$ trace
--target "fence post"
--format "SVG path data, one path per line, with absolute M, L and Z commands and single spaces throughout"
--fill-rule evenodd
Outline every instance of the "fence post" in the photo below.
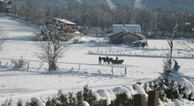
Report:
M 7 61 L 5 65 L 7 68 L 8 63 Z
M 125 67 L 125 77 L 127 74 L 127 67 Z
M 145 95 L 141 94 L 137 94 L 135 95 L 134 96 L 134 106 L 146 106 L 146 104 Z
M 29 63 L 30 65 L 29 61 L 27 65 L 27 70 L 29 70 Z
M 111 67 L 112 75 L 114 75 L 113 68 L 114 67 Z
M 148 106 L 158 106 L 158 104 L 159 92 L 157 91 L 151 91 L 147 94 L 149 94 L 148 101 Z

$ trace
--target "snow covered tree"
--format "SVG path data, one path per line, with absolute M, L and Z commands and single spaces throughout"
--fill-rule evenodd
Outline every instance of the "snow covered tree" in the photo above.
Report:
M 56 71 L 58 69 L 57 65 L 57 61 L 61 56 L 62 58 L 63 51 L 64 53 L 65 43 L 59 39 L 63 37 L 61 33 L 62 31 L 55 27 L 54 28 L 52 24 L 45 24 L 43 25 L 44 29 L 44 37 L 46 37 L 46 40 L 38 43 L 38 45 L 40 48 L 41 53 L 37 53 L 38 58 L 48 63 L 48 68 L 49 66 L 48 70 L 51 71 Z
M 167 52 L 167 58 L 165 62 L 164 60 L 164 67 L 163 71 L 164 69 L 164 74 L 163 75 L 164 79 L 168 79 L 175 71 L 173 68 L 175 67 L 172 66 L 172 62 L 173 60 L 176 61 L 173 57 L 173 45 L 174 35 L 176 34 L 178 25 L 176 25 L 173 31 L 173 33 L 171 37 L 168 41 L 168 42 L 170 49 L 168 54 Z

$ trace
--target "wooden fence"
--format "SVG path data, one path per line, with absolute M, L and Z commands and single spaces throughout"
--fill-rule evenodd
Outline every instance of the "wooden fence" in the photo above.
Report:
M 115 71 L 119 68 L 120 71 L 122 71 L 122 75 L 126 76 L 128 71 L 128 68 L 132 67 L 132 65 L 124 65 L 118 64 L 120 65 L 108 64 L 99 64 L 85 63 L 81 63 L 65 62 L 58 62 L 58 65 L 64 66 L 65 65 L 65 68 L 71 70 L 71 71 L 75 70 L 76 71 L 87 70 L 87 67 L 97 67 L 94 69 L 98 70 L 96 72 L 103 75 L 103 73 L 101 71 L 102 68 L 104 68 L 108 71 L 110 71 L 110 74 L 115 75 L 117 75 L 113 72 Z M 27 65 L 25 65 L 21 67 L 19 68 L 23 70 L 24 70 L 28 71 L 26 70 L 36 71 L 43 70 L 47 70 L 46 67 L 47 67 L 46 65 L 47 63 L 42 61 L 32 60 L 24 60 L 26 64 Z M 3 67 L 9 69 L 16 69 L 15 65 L 12 61 L 14 60 L 11 59 L 0 59 L 0 67 Z M 19 61 L 19 59 L 14 59 L 15 62 Z M 64 67 L 61 67 L 61 70 L 65 70 L 63 69 Z

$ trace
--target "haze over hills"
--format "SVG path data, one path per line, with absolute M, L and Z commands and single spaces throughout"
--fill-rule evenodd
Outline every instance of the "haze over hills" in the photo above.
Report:
M 95 5 L 99 6 L 102 5 L 106 5 L 110 7 L 111 8 L 117 7 L 121 7 L 128 6 L 136 8 L 146 8 L 156 10 L 161 10 L 174 11 L 190 13 L 194 13 L 194 0 L 32 0 L 37 2 L 42 1 L 44 1 L 44 3 L 57 5 L 66 6 L 74 4 L 80 4 Z M 14 0 L 20 2 L 27 1 L 25 0 Z

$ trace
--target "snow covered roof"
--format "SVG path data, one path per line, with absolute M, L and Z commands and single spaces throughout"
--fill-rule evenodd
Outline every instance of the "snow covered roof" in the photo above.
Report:
M 113 24 L 112 29 L 114 33 L 120 32 L 124 30 L 127 30 L 128 32 L 137 33 L 141 33 L 141 28 L 139 24 Z
M 0 2 L 2 2 L 6 4 L 11 3 L 12 5 L 13 1 L 11 0 L 0 0 Z
M 141 34 L 136 34 L 134 33 L 121 31 L 121 32 L 114 33 L 109 36 L 109 37 L 122 36 L 129 34 L 134 35 L 132 36 L 137 36 L 143 38 L 145 38 L 145 36 Z
M 72 22 L 67 20 L 58 18 L 54 18 L 54 19 L 66 24 L 69 24 L 74 25 L 76 24 Z

